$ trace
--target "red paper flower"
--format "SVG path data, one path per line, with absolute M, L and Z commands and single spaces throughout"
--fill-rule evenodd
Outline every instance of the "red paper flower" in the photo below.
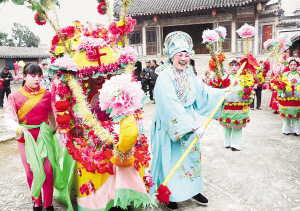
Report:
M 228 117 L 226 120 L 226 123 L 231 123 L 231 121 Z
M 107 5 L 106 2 L 102 1 L 102 3 L 101 1 L 97 7 L 98 13 L 102 15 L 106 14 L 107 9 Z
M 222 63 L 226 58 L 226 56 L 222 53 L 218 54 L 217 56 L 219 63 Z
M 211 60 L 209 62 L 209 67 L 210 71 L 214 71 L 216 66 L 215 62 L 213 58 L 211 58 Z
M 243 119 L 243 122 L 244 124 L 247 123 L 247 119 Z
M 87 196 L 88 194 L 89 196 L 89 193 L 90 195 L 88 186 L 86 183 L 82 185 L 79 189 L 80 193 L 83 195 L 85 192 Z
M 293 118 L 293 115 L 291 114 L 288 115 L 289 118 Z
M 298 113 L 297 116 L 298 118 L 300 115 L 300 113 Z
M 59 32 L 63 35 L 61 36 L 68 36 L 70 38 L 74 37 L 76 28 L 74 27 L 76 26 L 66 26 L 68 27 L 64 27 L 60 29 L 59 28 Z
M 263 90 L 266 90 L 268 87 L 268 85 L 266 84 L 264 85 L 263 86 Z
M 264 64 L 264 68 L 267 73 L 270 69 L 270 62 L 269 61 L 265 61 Z
M 63 115 L 57 115 L 56 122 L 60 125 L 65 125 L 69 124 L 71 120 L 71 116 L 69 114 L 65 114 Z
M 113 168 L 113 166 L 111 162 L 105 162 L 107 163 L 100 164 L 98 170 L 98 172 L 102 174 L 107 173 L 112 174 L 110 175 L 114 175 Z
M 249 124 L 250 120 L 250 119 L 248 119 L 247 121 Z
M 225 88 L 229 87 L 231 82 L 229 78 L 225 79 L 223 81 L 223 88 Z
M 246 57 L 242 57 L 240 60 L 240 62 L 241 64 L 245 62 L 246 60 L 247 62 L 247 63 L 245 67 L 244 66 L 244 70 L 247 69 L 249 69 L 254 75 L 256 72 L 256 71 L 255 67 L 259 67 L 259 65 L 255 57 L 253 57 L 253 55 L 249 53 L 248 53 Z
M 284 113 L 280 114 L 284 117 L 285 117 L 285 114 Z
M 171 193 L 167 186 L 164 186 L 162 183 L 158 188 L 157 190 L 158 194 L 156 196 L 159 201 L 160 204 L 165 202 L 168 206 L 169 204 L 169 195 L 171 195 Z
M 241 124 L 239 123 L 241 122 L 237 120 L 236 119 L 234 123 L 237 125 Z
M 54 103 L 56 104 L 54 105 L 58 112 L 62 112 L 68 110 L 70 106 L 69 102 L 65 100 L 60 100 Z
M 57 58 L 52 56 L 50 58 L 50 63 L 53 64 Z
M 52 39 L 52 46 L 56 46 L 58 44 L 59 40 L 59 36 L 57 35 L 55 35 Z
M 220 116 L 219 121 L 223 121 L 222 116 L 221 118 Z
M 40 16 L 37 12 L 34 17 L 35 22 L 39 25 L 45 25 L 47 21 L 46 18 L 44 18 L 41 14 Z

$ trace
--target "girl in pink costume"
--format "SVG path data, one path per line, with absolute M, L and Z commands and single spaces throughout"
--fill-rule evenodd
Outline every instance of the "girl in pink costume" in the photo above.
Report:
M 8 130 L 16 134 L 17 145 L 25 170 L 29 187 L 32 193 L 32 199 L 34 203 L 33 210 L 40 211 L 42 210 L 42 204 L 40 190 L 42 186 L 43 190 L 44 200 L 44 205 L 47 211 L 54 210 L 52 205 L 53 195 L 53 186 L 55 182 L 54 167 L 52 160 L 54 158 L 47 158 L 51 155 L 48 150 L 46 155 L 42 160 L 39 170 L 43 168 L 44 172 L 44 179 L 40 180 L 36 176 L 31 160 L 33 155 L 28 156 L 26 149 L 30 143 L 25 138 L 29 131 L 36 143 L 40 132 L 44 127 L 43 123 L 49 121 L 49 125 L 45 126 L 50 128 L 51 132 L 53 133 L 52 129 L 56 128 L 56 124 L 51 101 L 51 93 L 40 87 L 40 83 L 42 79 L 42 69 L 36 64 L 29 64 L 24 67 L 24 78 L 23 87 L 14 92 L 9 96 L 5 116 L 5 123 Z M 37 154 L 37 156 L 42 156 Z M 40 186 L 35 184 L 40 184 Z

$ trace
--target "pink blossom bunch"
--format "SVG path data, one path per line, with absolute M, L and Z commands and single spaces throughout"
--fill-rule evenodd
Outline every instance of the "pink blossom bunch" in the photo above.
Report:
M 137 109 L 141 108 L 142 104 L 142 98 L 143 92 L 141 86 L 138 82 L 131 82 L 131 74 L 120 74 L 122 75 L 117 75 L 113 77 L 109 80 L 104 83 L 99 96 L 101 110 L 113 109 L 112 110 L 109 117 L 127 116 L 134 113 Z
M 74 37 L 76 28 L 74 27 L 76 26 L 69 26 L 59 29 L 59 34 L 60 32 L 62 36 L 68 36 L 70 38 Z
M 83 78 L 90 77 L 98 73 L 101 75 L 105 75 L 109 73 L 114 73 L 118 71 L 121 68 L 119 64 L 117 63 L 110 63 L 106 65 L 101 64 L 103 65 L 99 66 L 95 66 L 85 67 L 81 69 L 76 72 L 76 77 L 79 78 Z
M 203 42 L 201 43 L 207 43 L 211 44 L 217 41 L 218 41 L 219 37 L 219 34 L 214 30 L 204 30 L 202 36 Z
M 298 82 L 296 78 L 294 78 L 291 80 L 291 84 L 292 83 L 294 84 Z
M 216 29 L 215 30 L 219 35 L 220 40 L 223 42 L 224 42 L 227 34 L 226 28 L 222 26 L 220 26 Z
M 273 67 L 273 72 L 274 76 L 278 75 L 280 73 L 284 70 L 285 66 L 281 63 L 276 63 Z
M 281 43 L 282 45 L 280 51 L 286 51 L 291 45 L 292 47 L 292 43 L 289 37 L 287 36 L 289 35 L 279 35 L 276 39 L 276 40 L 279 44 Z
M 124 50 L 123 52 L 118 59 L 118 62 L 121 63 L 127 64 L 130 63 L 135 63 L 137 61 L 138 55 L 137 51 L 133 48 L 129 46 L 127 46 L 122 50 Z
M 72 60 L 71 58 L 67 57 L 62 57 L 60 58 L 55 60 L 54 64 L 52 65 L 54 65 L 61 68 L 65 68 L 67 70 L 75 70 L 77 71 L 79 67 L 78 67 L 77 63 Z
M 109 29 L 112 34 L 116 36 L 124 36 L 122 35 L 126 32 L 127 34 L 131 33 L 134 29 L 134 25 L 137 23 L 135 18 L 134 20 L 130 15 L 129 17 L 126 17 L 126 22 L 122 24 L 119 22 L 114 21 L 109 25 Z
M 276 40 L 272 39 L 269 39 L 265 41 L 263 45 L 264 50 L 270 51 L 270 47 L 272 47 L 272 43 Z
M 253 26 L 249 25 L 246 22 L 241 28 L 237 30 L 237 34 L 238 33 L 240 37 L 245 38 L 250 38 L 254 36 L 255 34 L 255 28 Z
M 109 43 L 109 41 L 107 40 L 97 38 L 89 37 L 85 37 L 87 38 L 83 39 L 81 43 L 79 44 L 78 49 L 79 51 L 83 49 L 92 48 L 102 48 L 108 45 Z

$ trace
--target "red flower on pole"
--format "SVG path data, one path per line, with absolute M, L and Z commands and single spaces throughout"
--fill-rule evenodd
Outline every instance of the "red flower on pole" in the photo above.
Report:
M 97 7 L 98 13 L 102 15 L 105 15 L 107 11 L 107 5 L 105 1 L 101 1 Z
M 166 186 L 162 184 L 158 187 L 157 192 L 159 193 L 156 196 L 159 201 L 160 204 L 165 202 L 168 206 L 169 204 L 169 195 L 171 195 L 171 193 L 167 186 Z
M 45 25 L 47 21 L 46 18 L 44 18 L 41 14 L 40 16 L 37 12 L 34 17 L 35 22 L 39 25 Z

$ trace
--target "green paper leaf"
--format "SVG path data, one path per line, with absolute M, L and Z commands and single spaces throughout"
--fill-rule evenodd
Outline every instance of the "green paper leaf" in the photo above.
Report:
M 114 123 L 115 122 L 116 123 L 121 121 L 122 119 L 126 117 L 126 115 L 122 116 L 112 117 Z
M 75 104 L 72 108 L 73 112 L 75 113 L 79 110 L 78 105 L 79 104 Z
M 150 98 L 146 95 L 145 94 L 144 92 L 143 94 L 142 102 L 142 106 L 143 108 L 146 104 L 150 102 Z
M 126 68 L 126 65 L 124 63 L 120 63 L 120 65 L 124 68 Z
M 108 114 L 112 112 L 112 108 L 109 108 L 106 110 L 106 114 Z
M 16 5 L 24 5 L 24 0 L 12 0 L 12 2 Z

